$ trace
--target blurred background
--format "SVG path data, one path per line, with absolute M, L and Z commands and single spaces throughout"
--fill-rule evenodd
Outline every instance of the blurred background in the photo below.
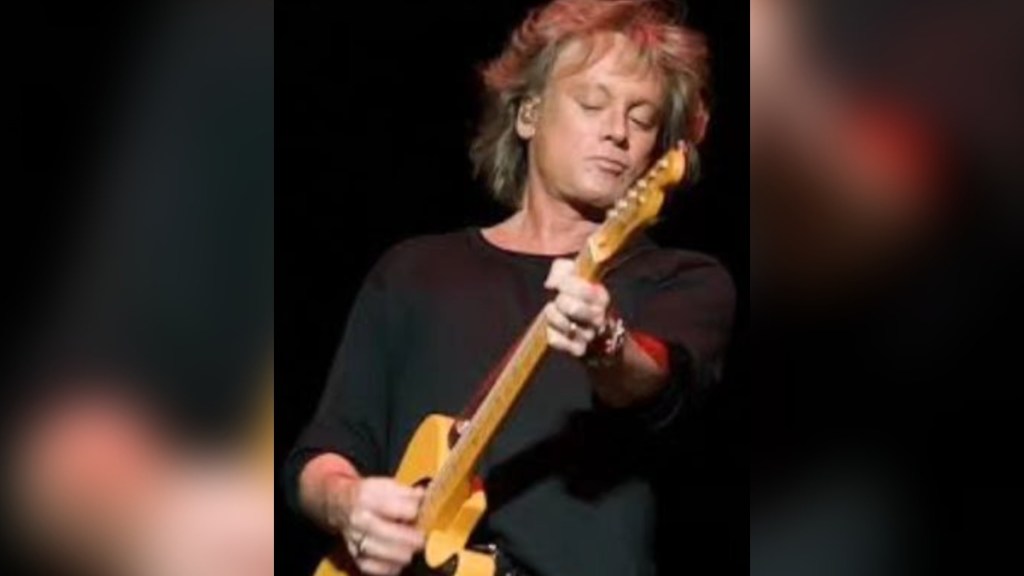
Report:
M 296 2 L 278 6 L 276 22 L 277 126 L 276 172 L 279 184 L 276 205 L 277 330 L 276 369 L 285 391 L 277 396 L 277 454 L 280 462 L 317 405 L 354 296 L 370 267 L 387 247 L 412 236 L 495 222 L 506 216 L 472 177 L 468 148 L 481 105 L 478 68 L 499 54 L 511 31 L 539 1 L 370 2 L 356 7 L 339 3 Z M 702 148 L 703 180 L 672 195 L 651 235 L 667 245 L 703 251 L 720 259 L 734 277 L 740 305 L 727 381 L 706 399 L 704 410 L 676 433 L 677 448 L 660 486 L 663 514 L 662 562 L 667 574 L 736 574 L 747 570 L 748 460 L 744 347 L 748 274 L 747 17 L 736 3 L 692 2 L 685 21 L 706 35 L 711 47 L 714 99 L 708 136 Z M 277 562 L 283 574 L 310 574 L 331 545 L 316 529 L 286 508 L 282 493 L 277 503 Z M 678 554 L 681 542 L 687 542 L 685 554 Z
M 1022 84 L 1021 5 L 1015 2 L 750 0 L 750 92 L 752 329 L 751 338 L 752 474 L 750 552 L 751 574 L 974 574 L 1016 564 L 1013 525 L 1020 496 L 1014 462 L 1021 350 L 1021 184 Z
M 273 570 L 272 447 L 273 345 L 273 6 L 272 2 L 199 1 L 92 5 L 15 4 L 5 18 L 4 57 L 9 88 L 4 137 L 9 141 L 2 245 L 8 291 L 3 353 L 4 552 L 3 574 L 271 574 Z

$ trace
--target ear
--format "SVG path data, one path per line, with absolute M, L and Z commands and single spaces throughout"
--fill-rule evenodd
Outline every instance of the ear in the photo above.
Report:
M 697 103 L 697 109 L 690 122 L 688 138 L 695 144 L 700 144 L 705 138 L 710 117 L 710 114 L 704 101 L 702 100 Z
M 531 139 L 536 133 L 537 118 L 539 111 L 539 98 L 535 96 L 525 98 L 518 107 L 516 120 L 516 131 L 520 138 L 527 140 Z

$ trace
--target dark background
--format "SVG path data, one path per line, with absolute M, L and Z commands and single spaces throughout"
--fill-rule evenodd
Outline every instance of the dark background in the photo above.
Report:
M 268 392 L 251 374 L 268 363 L 273 325 L 273 2 L 194 1 L 79 4 L 50 2 L 12 5 L 5 13 L 2 56 L 7 88 L 3 119 L 4 208 L 0 212 L 0 261 L 4 262 L 2 348 L 0 363 L 0 458 L 17 456 L 36 409 L 58 406 L 62 393 L 81 398 L 102 390 L 139 400 L 152 427 L 193 448 L 221 447 L 246 431 L 255 395 Z M 7 508 L 17 495 L 7 482 L 18 478 L 20 460 L 5 460 L 0 502 L 0 573 L 57 574 L 54 565 L 69 562 L 58 537 L 47 537 L 41 551 L 25 545 L 23 527 Z M 73 573 L 88 571 L 76 560 Z
M 277 427 L 277 457 L 279 465 L 317 404 L 349 307 L 366 271 L 387 247 L 407 237 L 500 220 L 505 214 L 472 178 L 467 150 L 479 109 L 478 66 L 499 53 L 510 31 L 537 2 L 505 1 L 478 2 L 389 2 L 358 5 L 316 2 L 279 3 L 276 12 L 276 196 L 275 215 Z M 652 235 L 666 245 L 699 250 L 720 258 L 735 279 L 739 308 L 728 380 L 708 398 L 707 410 L 679 431 L 677 472 L 664 479 L 666 574 L 739 573 L 748 569 L 748 433 L 744 352 L 748 293 L 748 15 L 738 3 L 693 2 L 686 17 L 690 25 L 706 34 L 711 48 L 714 98 L 710 133 L 702 148 L 703 180 L 672 197 Z M 330 543 L 288 508 L 278 494 L 276 568 L 283 574 L 310 574 Z

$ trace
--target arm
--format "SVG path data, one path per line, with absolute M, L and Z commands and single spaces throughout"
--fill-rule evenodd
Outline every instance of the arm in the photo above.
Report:
M 639 332 L 629 330 L 623 327 L 624 333 L 621 346 L 618 350 L 605 348 L 600 337 L 589 345 L 586 365 L 596 393 L 601 401 L 612 407 L 622 407 L 645 403 L 664 391 L 669 381 L 668 350 L 665 344 L 656 338 Z
M 412 524 L 418 513 L 424 490 L 401 485 L 387 475 L 388 395 L 391 367 L 400 359 L 397 339 L 402 333 L 399 324 L 401 302 L 391 287 L 395 281 L 387 255 L 370 273 L 355 301 L 316 412 L 297 441 L 286 463 L 283 475 L 290 506 L 337 539 L 365 575 L 397 574 L 424 545 L 424 537 Z
M 545 286 L 560 293 L 544 308 L 548 322 L 548 339 L 552 347 L 584 359 L 596 393 L 603 402 L 612 407 L 625 407 L 651 399 L 664 389 L 668 381 L 669 372 L 667 347 L 656 338 L 628 329 L 612 309 L 608 291 L 599 283 L 591 283 L 572 275 L 573 263 L 569 260 L 555 261 Z
M 717 379 L 734 306 L 734 290 L 724 269 L 707 261 L 681 261 L 662 257 L 649 264 L 644 297 L 630 324 L 620 320 L 608 292 L 602 284 L 588 282 L 573 275 L 573 262 L 561 259 L 553 264 L 546 286 L 559 292 L 544 311 L 548 321 L 548 336 L 551 346 L 584 360 L 598 400 L 613 409 L 678 403 L 686 389 L 706 386 Z M 674 413 L 671 409 L 654 411 Z
M 298 504 L 303 514 L 323 529 L 332 533 L 340 534 L 342 527 L 330 509 L 333 497 L 350 500 L 352 487 L 361 477 L 357 469 L 348 459 L 333 453 L 324 453 L 315 457 L 307 463 L 300 474 L 298 484 Z
M 306 464 L 299 477 L 298 501 L 303 512 L 324 530 L 341 538 L 351 556 L 365 574 L 395 574 L 410 563 L 414 554 L 421 550 L 425 544 L 423 535 L 411 525 L 417 515 L 424 493 L 423 489 L 404 486 L 387 477 L 363 477 L 349 460 L 335 453 L 324 453 L 315 457 Z

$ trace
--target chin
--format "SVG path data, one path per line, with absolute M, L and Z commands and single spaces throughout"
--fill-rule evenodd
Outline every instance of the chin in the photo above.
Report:
M 606 209 L 610 209 L 625 194 L 626 188 L 625 186 L 617 186 L 614 188 L 595 191 L 591 197 L 593 205 Z
M 629 177 L 625 174 L 615 176 L 598 171 L 586 171 L 574 178 L 574 185 L 568 188 L 573 191 L 572 195 L 575 200 L 599 207 L 609 208 L 622 196 L 629 185 Z
M 569 202 L 575 206 L 577 210 L 585 214 L 591 219 L 598 221 L 603 221 L 605 217 L 605 212 L 612 207 L 621 194 L 619 190 L 610 191 L 606 189 L 602 190 L 590 190 L 581 190 L 570 198 Z

